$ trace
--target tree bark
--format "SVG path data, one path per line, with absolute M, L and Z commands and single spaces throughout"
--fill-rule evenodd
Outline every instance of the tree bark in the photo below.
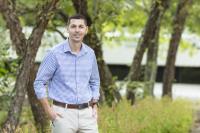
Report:
M 141 81 L 141 64 L 145 50 L 148 48 L 149 48 L 149 53 L 153 49 L 154 45 L 156 45 L 157 42 L 156 42 L 158 38 L 160 23 L 164 13 L 169 6 L 169 4 L 170 0 L 157 0 L 153 2 L 149 16 L 144 29 L 138 43 L 136 50 L 131 67 L 129 72 L 128 79 L 128 84 L 133 84 L 133 81 Z M 134 98 L 135 98 L 134 94 L 134 89 L 138 87 L 137 86 L 129 85 L 127 85 L 132 87 L 127 89 L 127 96 L 134 96 L 133 98 L 129 97 L 126 98 L 131 99 L 131 101 L 135 101 Z M 148 80 L 150 80 L 148 76 L 146 76 L 146 81 L 147 79 L 149 83 L 150 81 Z M 155 72 L 155 67 L 152 66 L 152 68 Z M 150 53 L 148 54 L 150 60 Z M 156 55 L 155 53 L 154 57 L 154 59 Z M 147 66 L 149 65 L 147 62 Z M 146 68 L 146 72 L 148 71 Z M 153 75 L 152 78 L 154 78 Z
M 10 2 L 12 1 L 4 0 L 0 0 L 0 12 L 1 12 L 3 17 L 7 24 L 8 29 L 9 27 L 10 32 L 10 36 L 12 43 L 13 46 L 15 47 L 17 55 L 22 58 L 22 57 L 25 53 L 26 49 L 26 39 L 24 33 L 22 32 L 22 28 L 20 24 L 19 19 L 16 14 L 14 3 Z
M 157 58 L 159 46 L 158 44 L 159 36 L 160 27 L 161 21 L 163 17 L 165 12 L 168 8 L 170 3 L 170 0 L 165 0 L 167 1 L 160 1 L 162 2 L 161 5 L 163 5 L 161 9 L 157 9 L 159 13 L 159 16 L 156 22 L 156 26 L 154 30 L 154 34 L 150 37 L 152 37 L 148 46 L 147 57 L 147 59 L 145 69 L 144 79 L 146 83 L 145 84 L 145 94 L 153 96 L 153 90 L 156 78 L 157 70 Z
M 94 24 L 96 20 L 92 20 L 87 11 L 87 0 L 72 0 L 73 3 L 77 13 L 83 14 L 87 19 L 88 23 L 88 24 L 90 27 L 89 31 L 86 37 L 85 38 L 85 42 L 94 49 L 97 59 L 98 66 L 99 68 L 101 83 L 101 87 L 100 91 L 101 95 L 100 100 L 101 102 L 105 101 L 110 105 L 111 105 L 113 101 L 119 101 L 121 98 L 121 96 L 117 89 L 117 88 L 113 79 L 110 71 L 103 58 L 102 47 L 102 43 L 100 39 L 98 38 Z
M 97 57 L 97 61 L 99 69 L 101 82 L 101 100 L 102 102 L 105 101 L 109 104 L 107 105 L 111 105 L 114 100 L 118 101 L 121 100 L 121 97 L 113 80 L 112 75 L 108 67 L 103 59 L 102 46 L 102 45 L 96 34 L 95 30 L 91 28 L 94 28 L 95 27 L 91 27 L 90 30 L 85 39 L 87 43 L 88 44 L 93 48 Z
M 157 70 L 157 57 L 159 45 L 158 47 L 159 31 L 159 30 L 158 28 L 155 34 L 155 37 L 149 45 L 147 53 L 147 59 L 145 69 L 144 79 L 145 83 L 145 92 L 144 90 L 145 95 L 148 95 L 153 96 L 153 90 L 156 78 Z
M 164 13 L 164 11 L 168 8 L 169 4 L 169 0 L 161 0 L 159 1 L 157 0 L 153 3 L 149 17 L 147 21 L 141 37 L 140 37 L 133 60 L 129 73 L 128 77 L 130 81 L 138 81 L 140 77 L 141 69 L 141 64 L 143 56 L 145 51 L 148 47 L 151 42 L 156 39 L 156 32 L 157 34 L 159 29 L 160 23 L 160 22 Z
M 186 18 L 188 14 L 188 9 L 192 2 L 192 0 L 179 0 L 179 2 L 177 8 L 176 13 L 173 20 L 173 32 L 171 36 L 170 44 L 167 57 L 166 67 L 164 71 L 163 82 L 163 96 L 167 96 L 172 97 L 172 84 L 174 79 L 175 71 L 175 67 L 176 55 L 181 38 L 182 33 L 184 29 L 184 25 L 186 20 Z
M 35 79 L 37 71 L 38 71 L 39 64 L 37 64 L 35 63 L 31 69 L 31 74 L 30 74 L 28 86 L 27 91 L 29 102 L 31 106 L 31 108 L 34 118 L 35 122 L 35 126 L 36 126 L 38 132 L 41 133 L 49 133 L 50 131 L 50 121 L 49 121 L 47 116 L 41 104 L 37 98 L 35 94 L 34 88 L 33 87 L 33 83 Z
M 31 69 L 34 64 L 35 58 L 38 48 L 40 45 L 42 36 L 47 25 L 49 20 L 53 14 L 54 11 L 59 0 L 53 0 L 50 2 L 45 4 L 45 5 L 42 10 L 37 19 L 36 25 L 31 34 L 28 40 L 27 40 L 22 32 L 22 28 L 21 28 L 19 20 L 16 14 L 15 7 L 14 7 L 12 2 L 11 1 L 9 2 L 4 0 L 0 0 L 0 12 L 2 13 L 3 17 L 7 23 L 7 25 L 10 30 L 11 37 L 12 43 L 16 48 L 17 53 L 21 59 L 22 64 L 21 65 L 19 69 L 19 72 L 17 76 L 15 87 L 16 93 L 13 98 L 8 112 L 8 116 L 5 122 L 3 123 L 2 128 L 2 132 L 8 133 L 14 133 L 18 125 L 23 103 L 25 96 L 26 90 L 28 86 L 29 78 L 30 73 L 31 75 Z M 14 32 L 17 31 L 17 33 Z

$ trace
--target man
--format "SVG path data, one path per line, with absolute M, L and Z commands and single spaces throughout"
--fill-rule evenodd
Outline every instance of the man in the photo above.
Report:
M 98 133 L 97 118 L 97 102 L 99 98 L 99 91 L 100 81 L 96 58 L 93 50 L 82 42 L 84 37 L 87 33 L 88 29 L 86 20 L 84 16 L 80 15 L 75 15 L 70 17 L 69 18 L 67 28 L 69 34 L 69 38 L 63 42 L 54 47 L 46 56 L 40 66 L 34 83 L 34 87 L 37 97 L 40 101 L 45 111 L 49 117 L 52 122 L 52 129 L 53 133 Z M 48 102 L 46 92 L 46 85 L 48 88 L 48 97 L 54 101 L 52 107 Z

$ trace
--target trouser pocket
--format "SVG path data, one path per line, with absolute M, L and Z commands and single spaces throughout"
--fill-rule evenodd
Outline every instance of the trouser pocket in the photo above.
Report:
M 56 127 L 55 126 L 55 123 L 58 121 L 59 117 L 58 115 L 54 120 L 50 121 L 52 122 L 52 126 Z
M 53 105 L 52 108 L 54 111 L 55 112 L 61 115 L 62 117 L 63 115 L 64 108 L 62 108 L 58 106 Z M 53 126 L 55 126 L 56 123 L 60 121 L 60 119 L 63 119 L 59 116 L 58 116 L 53 120 L 51 121 Z

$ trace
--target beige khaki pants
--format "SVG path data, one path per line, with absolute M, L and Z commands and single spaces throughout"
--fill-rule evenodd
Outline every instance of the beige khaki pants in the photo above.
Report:
M 92 109 L 91 107 L 79 110 L 77 109 L 70 109 L 61 107 L 54 105 L 52 107 L 54 111 L 62 115 L 62 118 L 58 116 L 57 117 L 52 123 L 52 133 L 98 133 L 98 129 L 97 122 L 96 118 L 92 115 Z

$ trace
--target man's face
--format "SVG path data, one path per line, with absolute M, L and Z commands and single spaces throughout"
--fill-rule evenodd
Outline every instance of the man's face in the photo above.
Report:
M 68 30 L 69 35 L 69 39 L 75 42 L 82 42 L 83 39 L 87 32 L 88 28 L 85 24 L 84 20 L 82 19 L 71 19 L 69 24 L 67 28 Z

